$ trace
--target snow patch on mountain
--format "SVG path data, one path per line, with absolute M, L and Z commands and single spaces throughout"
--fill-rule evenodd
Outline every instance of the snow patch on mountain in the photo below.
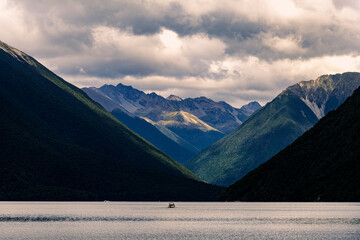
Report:
M 304 98 L 299 98 L 311 109 L 318 119 L 320 119 L 325 116 L 325 107 L 326 101 L 321 104 L 320 107 L 319 107 L 317 103 L 310 101 L 306 96 L 305 100 Z

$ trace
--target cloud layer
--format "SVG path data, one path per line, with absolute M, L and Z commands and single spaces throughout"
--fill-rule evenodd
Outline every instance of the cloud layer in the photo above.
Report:
M 360 2 L 356 0 L 323 0 L 319 1 L 281 0 L 274 1 L 258 0 L 249 1 L 225 0 L 197 0 L 167 1 L 163 0 L 107 1 L 94 0 L 64 1 L 51 0 L 43 1 L 11 0 L 0 0 L 0 24 L 2 28 L 0 35 L 1 40 L 22 50 L 37 58 L 52 70 L 78 86 L 100 86 L 104 84 L 123 82 L 149 92 L 154 91 L 165 96 L 172 93 L 185 97 L 207 96 L 219 100 L 225 100 L 238 107 L 253 99 L 265 103 L 275 97 L 281 90 L 298 81 L 312 79 L 322 74 L 350 71 L 360 71 Z

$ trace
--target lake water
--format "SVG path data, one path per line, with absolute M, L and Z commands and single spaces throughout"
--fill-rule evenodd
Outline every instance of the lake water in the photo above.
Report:
M 164 202 L 0 202 L 0 239 L 360 239 L 360 203 L 221 203 L 176 202 L 176 208 L 167 208 L 168 203 Z

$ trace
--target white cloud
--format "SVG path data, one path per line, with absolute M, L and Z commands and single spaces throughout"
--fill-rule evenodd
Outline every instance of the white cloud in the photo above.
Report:
M 205 96 L 213 99 L 217 101 L 225 100 L 234 106 L 239 107 L 251 101 L 257 100 L 263 105 L 277 95 L 285 88 L 301 80 L 310 80 L 324 74 L 330 74 L 341 73 L 347 71 L 360 71 L 360 57 L 342 56 L 328 56 L 307 60 L 292 60 L 288 59 L 284 60 L 278 60 L 270 63 L 255 57 L 240 59 L 228 57 L 223 61 L 215 63 L 211 66 L 215 75 L 225 71 L 226 73 L 221 79 L 208 77 L 185 77 L 181 79 L 169 76 L 149 76 L 139 77 L 127 76 L 123 78 L 107 79 L 105 81 L 111 84 L 117 84 L 120 82 L 126 85 L 131 85 L 148 93 L 155 92 L 165 97 L 171 94 L 177 95 L 183 98 Z M 72 77 L 73 76 L 66 77 L 79 86 L 101 86 L 102 78 L 90 78 L 82 76 Z
M 38 30 L 35 25 L 33 28 L 28 28 L 27 24 L 33 20 L 29 19 L 26 19 L 23 9 L 20 8 L 8 1 L 4 0 L 0 0 L 0 24 L 1 28 L 0 35 L 0 40 L 6 42 L 15 46 L 21 47 L 23 51 L 34 49 L 33 44 L 40 41 L 41 43 L 41 36 L 40 38 Z
M 252 100 L 258 100 L 263 104 L 273 98 L 286 87 L 299 81 L 313 79 L 320 75 L 348 71 L 360 71 L 360 6 L 358 0 L 321 0 L 317 1 L 303 0 L 278 0 L 274 1 L 262 0 L 183 0 L 179 1 L 157 0 L 124 0 L 94 1 L 80 0 L 75 2 L 70 0 L 56 1 L 0 0 L 0 40 L 20 49 L 35 57 L 64 78 L 79 86 L 97 86 L 122 82 L 146 91 L 155 91 L 166 96 L 172 93 L 185 97 L 207 96 L 218 100 L 224 100 L 238 106 Z
M 151 75 L 178 76 L 197 76 L 206 75 L 211 62 L 222 58 L 225 50 L 225 44 L 220 40 L 215 38 L 211 39 L 204 34 L 197 34 L 189 36 L 180 37 L 174 32 L 164 28 L 161 32 L 153 35 L 136 35 L 127 30 L 120 30 L 116 28 L 104 26 L 96 26 L 91 30 L 92 42 L 84 51 L 71 53 L 60 57 L 45 59 L 45 62 L 54 68 L 60 73 L 69 74 L 86 73 L 90 76 L 105 77 L 116 77 L 130 75 L 142 76 Z
M 267 36 L 262 40 L 265 46 L 266 46 L 277 52 L 284 53 L 290 55 L 295 55 L 297 56 L 306 53 L 306 49 L 301 47 L 301 40 L 295 38 L 295 36 L 291 35 L 284 38 L 281 38 L 277 36 Z
M 160 39 L 164 45 L 167 49 L 175 49 L 173 50 L 179 49 L 182 45 L 182 43 L 178 36 L 179 35 L 175 32 L 167 29 L 162 29 L 162 31 L 160 35 L 159 34 Z

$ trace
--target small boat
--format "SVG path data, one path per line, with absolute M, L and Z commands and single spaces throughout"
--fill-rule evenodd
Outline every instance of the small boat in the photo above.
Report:
M 168 208 L 175 208 L 175 204 L 172 202 L 170 202 L 168 206 Z

